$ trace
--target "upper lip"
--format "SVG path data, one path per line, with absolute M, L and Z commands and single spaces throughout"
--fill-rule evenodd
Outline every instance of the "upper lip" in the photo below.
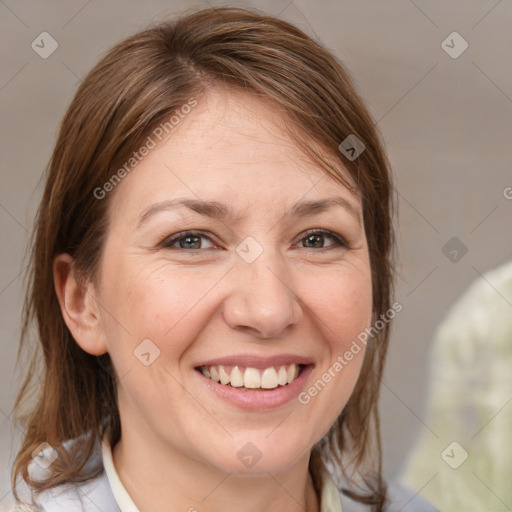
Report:
M 263 356 L 247 354 L 242 354 L 238 355 L 232 355 L 208 360 L 200 363 L 195 367 L 208 366 L 215 366 L 219 365 L 251 367 L 253 368 L 262 369 L 288 364 L 294 364 L 308 365 L 313 363 L 312 359 L 307 357 L 291 354 L 281 354 L 273 356 Z

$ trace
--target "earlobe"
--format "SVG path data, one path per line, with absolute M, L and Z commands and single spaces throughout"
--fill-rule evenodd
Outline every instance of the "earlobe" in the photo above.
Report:
M 54 259 L 53 268 L 54 285 L 59 302 L 63 318 L 74 339 L 83 350 L 93 355 L 101 355 L 107 352 L 107 348 L 103 331 L 99 306 L 95 298 L 94 287 L 89 281 L 83 282 L 79 279 L 73 269 L 73 258 L 68 254 L 60 254 Z

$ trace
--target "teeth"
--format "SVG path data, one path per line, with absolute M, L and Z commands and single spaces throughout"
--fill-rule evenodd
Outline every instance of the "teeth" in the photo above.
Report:
M 254 368 L 246 368 L 243 381 L 246 388 L 251 388 L 253 389 L 261 387 L 261 379 L 260 374 L 258 370 Z
M 285 367 L 283 365 L 282 368 L 281 366 L 277 375 L 278 383 L 280 385 L 285 385 L 288 383 L 287 376 L 287 371 Z
M 213 381 L 218 382 L 220 381 L 220 378 L 219 373 L 216 367 L 214 366 L 210 366 L 209 369 L 210 377 Z M 207 370 L 208 372 L 208 367 Z
M 278 380 L 278 374 L 275 369 L 272 367 L 264 370 L 261 379 L 261 387 L 265 389 L 272 389 L 276 388 L 278 384 L 282 385 Z M 280 370 L 284 368 L 283 366 Z M 286 374 L 286 369 L 285 372 Z
M 238 366 L 235 366 L 232 371 L 231 374 L 230 381 L 231 379 L 231 385 L 234 387 L 240 387 L 244 386 L 244 377 Z
M 219 365 L 219 369 L 220 383 L 224 385 L 228 384 L 230 381 L 230 377 L 227 373 L 222 365 Z
M 230 375 L 224 365 L 212 366 L 202 366 L 201 370 L 204 376 L 216 382 L 234 387 L 243 387 L 249 389 L 272 389 L 289 384 L 297 378 L 299 373 L 299 367 L 296 363 L 285 366 L 276 367 L 270 367 L 263 370 L 250 367 L 242 367 L 236 366 L 232 367 Z
M 288 384 L 292 382 L 298 375 L 299 369 L 297 365 L 290 365 L 287 372 L 287 382 Z

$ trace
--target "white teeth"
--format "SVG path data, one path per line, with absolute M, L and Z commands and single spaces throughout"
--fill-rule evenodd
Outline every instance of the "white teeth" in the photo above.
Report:
M 261 387 L 265 389 L 273 389 L 277 387 L 279 383 L 278 380 L 278 375 L 275 368 L 271 367 L 264 370 L 261 379 Z
M 244 386 L 244 378 L 238 366 L 235 366 L 232 371 L 230 376 L 231 384 L 234 387 L 240 387 Z
M 230 376 L 223 365 L 213 366 L 202 366 L 201 370 L 204 376 L 216 382 L 220 382 L 223 385 L 230 385 L 233 387 L 244 387 L 248 389 L 272 389 L 289 384 L 295 380 L 299 374 L 299 365 L 295 364 L 291 364 L 287 366 L 280 366 L 277 371 L 275 367 L 269 367 L 263 370 L 250 367 L 243 367 L 233 366 Z
M 299 369 L 297 365 L 293 364 L 288 368 L 287 375 L 287 382 L 288 384 L 292 382 L 298 375 L 298 373 Z
M 227 373 L 222 365 L 219 365 L 219 375 L 221 384 L 227 385 L 230 381 L 230 377 Z
M 288 383 L 287 376 L 287 371 L 285 367 L 283 366 L 281 366 L 277 375 L 278 379 L 278 384 L 280 385 L 284 385 Z M 291 365 L 294 366 L 296 365 Z
M 261 387 L 261 379 L 260 374 L 258 369 L 252 368 L 246 368 L 244 375 L 244 387 L 253 389 Z
M 209 366 L 210 377 L 212 381 L 218 382 L 220 381 L 220 377 L 217 369 L 215 366 L 211 366 L 210 368 Z

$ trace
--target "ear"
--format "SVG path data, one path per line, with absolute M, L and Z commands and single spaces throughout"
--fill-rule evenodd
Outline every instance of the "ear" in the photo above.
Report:
M 101 355 L 107 352 L 107 346 L 101 320 L 99 305 L 95 298 L 94 286 L 89 282 L 81 282 L 77 277 L 73 269 L 73 258 L 67 254 L 60 254 L 54 259 L 53 270 L 54 284 L 64 321 L 78 345 L 85 351 L 93 355 Z

